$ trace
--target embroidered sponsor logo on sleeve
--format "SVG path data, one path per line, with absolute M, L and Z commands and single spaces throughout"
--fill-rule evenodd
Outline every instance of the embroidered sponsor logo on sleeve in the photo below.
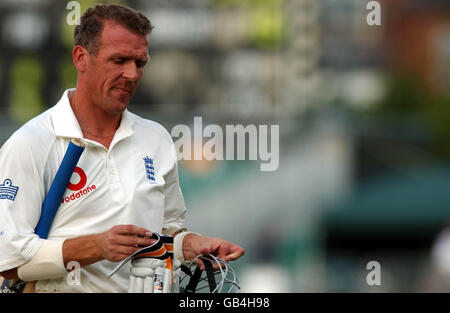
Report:
M 5 179 L 3 183 L 4 184 L 0 184 L 0 199 L 7 199 L 13 201 L 14 201 L 18 191 L 19 187 L 15 186 L 13 186 L 12 181 L 9 179 Z

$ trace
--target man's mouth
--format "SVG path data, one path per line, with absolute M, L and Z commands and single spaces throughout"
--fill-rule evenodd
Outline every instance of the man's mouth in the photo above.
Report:
M 127 88 L 114 87 L 113 89 L 115 89 L 119 91 L 120 93 L 125 94 L 131 95 L 132 91 L 131 89 Z

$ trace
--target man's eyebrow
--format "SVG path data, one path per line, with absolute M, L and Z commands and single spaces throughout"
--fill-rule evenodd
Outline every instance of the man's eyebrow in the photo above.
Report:
M 131 56 L 126 54 L 120 53 L 115 53 L 110 56 L 111 59 L 116 58 L 132 58 Z
M 142 57 L 136 57 L 136 58 L 132 56 L 121 53 L 116 53 L 112 55 L 111 55 L 109 59 L 114 59 L 118 58 L 130 60 L 130 59 L 134 59 L 140 62 L 148 63 L 146 62 L 148 62 L 150 58 L 148 54 L 146 56 Z

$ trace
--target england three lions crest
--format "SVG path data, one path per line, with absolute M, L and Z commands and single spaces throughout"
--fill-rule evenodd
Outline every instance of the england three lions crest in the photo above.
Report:
M 146 175 L 147 179 L 152 183 L 156 183 L 155 176 L 155 172 L 154 163 L 153 159 L 147 156 L 143 158 L 145 167 Z

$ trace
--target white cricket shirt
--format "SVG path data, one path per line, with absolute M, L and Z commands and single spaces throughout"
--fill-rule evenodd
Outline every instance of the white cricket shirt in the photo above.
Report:
M 186 209 L 179 185 L 177 169 L 177 158 L 171 135 L 159 124 L 139 117 L 125 110 L 122 115 L 120 126 L 116 132 L 109 149 L 96 142 L 83 138 L 78 122 L 71 108 L 67 89 L 56 105 L 28 122 L 13 134 L 0 150 L 0 272 L 17 267 L 30 260 L 40 247 L 43 240 L 33 233 L 40 216 L 42 203 L 65 153 L 70 139 L 79 138 L 87 144 L 59 207 L 48 236 L 48 240 L 61 240 L 103 232 L 115 225 L 132 224 L 161 233 L 163 228 L 178 229 L 183 227 Z M 79 285 L 70 277 L 51 280 L 37 281 L 36 292 L 127 292 L 129 264 L 110 278 L 106 277 L 117 264 L 106 260 L 81 268 Z

